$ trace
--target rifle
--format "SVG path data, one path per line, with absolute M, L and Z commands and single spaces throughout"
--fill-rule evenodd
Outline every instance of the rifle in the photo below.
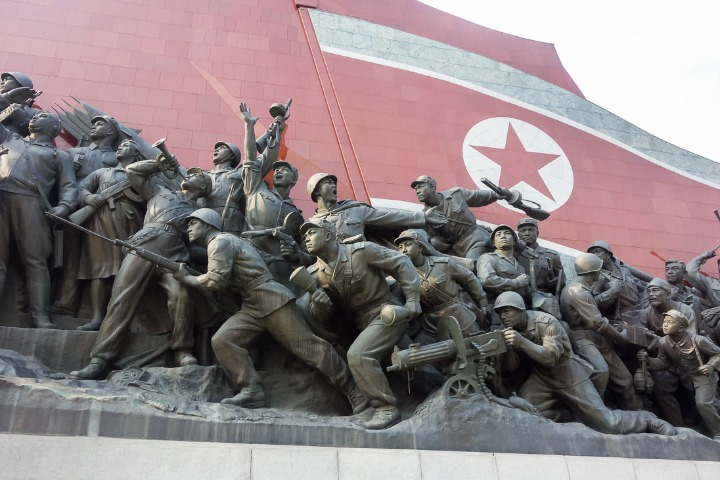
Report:
M 103 202 L 107 201 L 111 210 L 115 210 L 114 198 L 120 195 L 127 189 L 132 188 L 128 180 L 124 180 L 104 190 L 98 194 Z M 86 205 L 69 216 L 68 218 L 73 224 L 81 225 L 87 221 L 87 219 L 99 208 L 90 205 Z
M 522 195 L 517 191 L 517 198 L 506 199 L 510 205 L 523 211 L 530 217 L 541 221 L 546 220 L 550 215 L 550 213 L 542 209 L 538 203 L 530 200 L 523 200 Z M 505 197 L 505 191 L 488 179 L 484 177 L 480 181 L 484 184 L 491 190 L 503 198 Z M 536 205 L 538 207 L 533 207 L 524 203 L 528 202 Z
M 276 227 L 259 230 L 250 230 L 242 233 L 241 236 L 246 239 L 255 238 L 265 236 L 272 236 L 287 244 L 291 244 L 295 242 L 295 238 L 299 235 L 299 230 L 300 226 L 303 222 L 302 216 L 297 212 L 290 212 L 284 218 L 282 227 Z
M 158 266 L 166 270 L 174 273 L 180 270 L 181 263 L 174 261 L 154 252 L 131 244 L 125 241 L 117 239 L 112 239 L 87 229 L 70 221 L 49 212 L 44 213 L 53 220 L 70 226 L 76 229 L 119 247 L 126 248 L 133 254 Z M 187 272 L 195 276 L 200 275 L 200 273 L 191 268 L 186 267 Z

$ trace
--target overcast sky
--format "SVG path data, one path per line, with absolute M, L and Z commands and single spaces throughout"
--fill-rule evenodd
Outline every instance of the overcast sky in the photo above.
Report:
M 717 12 L 720 6 L 717 0 L 687 0 L 683 2 L 664 0 L 605 0 L 601 2 L 584 2 L 572 0 L 419 0 L 425 3 L 489 28 L 531 39 L 554 44 L 563 64 L 587 99 L 660 138 L 695 153 L 720 162 L 720 20 Z

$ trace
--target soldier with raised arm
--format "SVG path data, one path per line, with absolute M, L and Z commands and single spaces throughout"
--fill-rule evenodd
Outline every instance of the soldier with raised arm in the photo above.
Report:
M 192 354 L 194 322 L 193 307 L 188 289 L 174 278 L 172 274 L 137 256 L 131 254 L 124 257 L 114 282 L 106 314 L 91 352 L 91 362 L 81 370 L 70 372 L 72 376 L 83 379 L 95 379 L 103 376 L 119 353 L 143 294 L 151 281 L 157 281 L 167 296 L 167 305 L 173 325 L 169 346 L 174 352 L 177 366 L 195 365 L 197 361 Z M 212 187 L 210 176 L 203 172 L 187 176 L 180 185 L 181 190 L 171 190 L 162 178 L 157 176 L 161 168 L 154 159 L 134 163 L 127 167 L 128 179 L 133 187 L 147 203 L 147 210 L 142 229 L 128 239 L 129 243 L 163 255 L 168 259 L 178 262 L 187 262 L 190 257 L 183 237 L 185 218 L 198 208 L 196 200 L 209 193 Z M 174 157 L 168 160 L 178 169 L 177 161 Z
M 26 75 L 20 72 L 4 72 L 0 74 L 0 122 L 9 130 L 18 134 L 22 137 L 30 135 L 29 126 L 29 121 L 33 116 L 41 111 L 32 107 L 35 98 L 41 95 L 42 92 L 34 89 L 32 80 Z
M 262 154 L 258 157 L 254 128 L 258 118 L 253 116 L 248 106 L 242 102 L 239 107 L 246 125 L 245 140 L 245 150 L 246 158 L 242 166 L 242 174 L 246 199 L 246 216 L 250 229 L 246 235 L 250 237 L 251 242 L 263 255 L 274 277 L 296 294 L 300 293 L 288 280 L 292 267 L 289 261 L 283 257 L 281 250 L 282 244 L 281 239 L 268 233 L 271 229 L 282 227 L 287 214 L 295 214 L 301 219 L 301 212 L 290 197 L 290 192 L 300 177 L 297 168 L 289 162 L 277 160 L 280 143 L 280 139 L 271 135 L 282 136 L 285 126 L 285 116 L 277 116 L 268 130 L 270 139 Z M 271 188 L 263 178 L 273 170 L 273 184 Z M 300 240 L 296 232 L 285 232 L 297 242 Z M 267 233 L 253 237 L 251 231 L 262 231 Z
M 61 125 L 58 117 L 46 112 L 39 112 L 28 123 L 30 135 L 24 138 L 0 124 L 0 208 L 0 296 L 4 290 L 11 244 L 15 246 L 26 275 L 30 310 L 34 324 L 39 328 L 56 328 L 49 318 L 50 288 L 50 276 L 47 262 L 53 250 L 53 238 L 50 226 L 44 212 L 48 211 L 60 217 L 65 217 L 74 209 L 77 199 L 77 190 L 73 168 L 69 155 L 57 149 L 51 142 L 60 133 Z M 57 206 L 51 206 L 50 199 L 53 190 L 58 192 Z
M 470 207 L 480 207 L 489 205 L 499 200 L 512 197 L 515 193 L 506 189 L 501 189 L 505 195 L 501 196 L 490 190 L 471 190 L 459 187 L 455 187 L 438 193 L 436 180 L 426 175 L 422 175 L 411 183 L 411 187 L 415 190 L 418 200 L 424 204 L 423 211 L 426 217 L 428 225 L 427 229 L 432 245 L 439 250 L 456 256 L 470 258 L 477 260 L 482 254 L 493 250 L 489 231 L 477 224 L 477 217 L 470 211 Z

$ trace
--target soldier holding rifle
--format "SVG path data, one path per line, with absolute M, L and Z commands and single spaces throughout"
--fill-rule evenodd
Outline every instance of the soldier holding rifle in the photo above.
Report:
M 107 371 L 111 362 L 119 353 L 143 293 L 151 280 L 158 280 L 167 295 L 167 304 L 173 324 L 170 346 L 175 352 L 176 363 L 181 366 L 196 364 L 197 360 L 192 356 L 194 319 L 189 291 L 167 271 L 157 268 L 154 264 L 130 253 L 123 260 L 114 283 L 108 308 L 91 354 L 91 361 L 85 368 L 70 373 L 75 377 L 85 379 L 98 379 Z M 154 252 L 161 252 L 169 259 L 176 262 L 187 262 L 189 258 L 188 249 L 183 240 L 184 223 L 187 216 L 198 208 L 196 200 L 208 194 L 213 186 L 209 176 L 203 172 L 189 176 L 182 181 L 180 191 L 168 188 L 165 183 L 155 176 L 162 170 L 158 161 L 146 160 L 127 166 L 128 178 L 132 186 L 148 204 L 143 227 L 127 241 L 131 244 Z M 179 165 L 173 155 L 163 159 L 172 169 L 179 170 Z

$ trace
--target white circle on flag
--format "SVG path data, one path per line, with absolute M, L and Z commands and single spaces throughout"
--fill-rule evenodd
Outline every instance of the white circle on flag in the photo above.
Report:
M 477 186 L 481 188 L 488 188 L 480 181 L 483 177 L 502 187 L 520 191 L 523 198 L 536 202 L 545 210 L 554 211 L 566 203 L 572 194 L 574 175 L 570 162 L 561 147 L 548 134 L 531 124 L 521 120 L 505 117 L 494 117 L 479 122 L 468 131 L 463 142 L 463 158 L 467 171 Z M 516 138 L 521 144 L 520 148 L 524 149 L 523 155 L 540 157 L 549 161 L 530 172 L 536 181 L 518 181 L 513 185 L 507 184 L 504 179 L 518 179 L 517 173 L 503 175 L 503 168 L 511 168 L 498 162 L 498 156 L 511 163 L 513 154 L 507 151 L 509 136 L 511 142 Z M 498 203 L 509 209 L 520 212 L 503 201 Z

